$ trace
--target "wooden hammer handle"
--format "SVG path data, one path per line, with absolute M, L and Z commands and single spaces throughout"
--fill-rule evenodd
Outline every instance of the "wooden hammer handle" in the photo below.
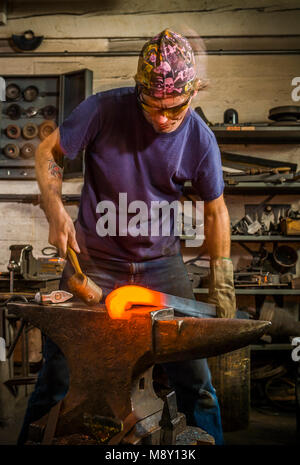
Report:
M 80 274 L 83 274 L 80 266 L 78 260 L 77 256 L 74 250 L 69 246 L 67 248 L 67 253 L 70 260 L 76 272 Z

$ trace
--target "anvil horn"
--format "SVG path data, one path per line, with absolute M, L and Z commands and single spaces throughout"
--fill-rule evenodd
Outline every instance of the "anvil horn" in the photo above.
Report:
M 186 318 L 175 318 L 169 321 L 158 320 L 155 325 L 154 334 L 156 363 L 166 362 L 200 358 L 205 358 L 221 354 L 235 350 L 248 345 L 255 340 L 259 339 L 266 331 L 271 322 L 265 321 L 234 319 L 201 319 L 185 317 Z

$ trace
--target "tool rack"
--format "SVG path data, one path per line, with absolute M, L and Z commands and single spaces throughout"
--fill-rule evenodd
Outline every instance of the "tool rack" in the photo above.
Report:
M 35 163 L 34 156 L 37 148 L 41 141 L 63 122 L 78 105 L 82 101 L 92 94 L 92 87 L 93 73 L 88 68 L 59 75 L 1 75 L 5 79 L 6 89 L 6 101 L 0 103 L 0 179 L 27 179 L 32 180 L 36 179 L 34 167 Z M 64 178 L 82 177 L 84 169 L 84 151 L 80 151 L 75 160 L 64 159 Z M 24 150 L 25 146 L 30 150 Z

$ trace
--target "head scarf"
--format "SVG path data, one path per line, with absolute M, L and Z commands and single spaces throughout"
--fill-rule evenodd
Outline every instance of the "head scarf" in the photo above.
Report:
M 193 88 L 193 82 L 196 78 L 195 61 L 193 50 L 186 38 L 179 34 L 168 29 L 166 29 L 148 41 L 143 47 L 140 54 L 137 73 L 135 79 L 138 86 L 148 95 L 158 98 L 164 98 L 171 95 L 179 96 L 190 92 Z

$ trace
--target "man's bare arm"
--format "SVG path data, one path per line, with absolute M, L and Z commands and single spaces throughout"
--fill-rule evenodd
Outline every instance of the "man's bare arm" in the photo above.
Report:
M 63 167 L 63 159 L 64 155 L 60 147 L 60 138 L 58 127 L 54 132 L 45 139 L 37 148 L 35 158 L 35 166 L 37 179 L 41 193 L 42 199 L 42 207 L 45 213 L 49 223 L 49 243 L 57 247 L 59 251 L 60 256 L 64 257 L 66 254 L 67 243 L 79 253 L 80 251 L 76 239 L 74 226 L 72 220 L 64 208 L 61 197 L 62 189 Z
M 209 254 L 211 258 L 217 258 L 221 257 L 230 258 L 230 246 L 231 242 L 230 235 L 230 220 L 227 208 L 222 194 L 220 197 L 212 201 L 205 202 L 204 207 L 204 225 L 206 245 Z

